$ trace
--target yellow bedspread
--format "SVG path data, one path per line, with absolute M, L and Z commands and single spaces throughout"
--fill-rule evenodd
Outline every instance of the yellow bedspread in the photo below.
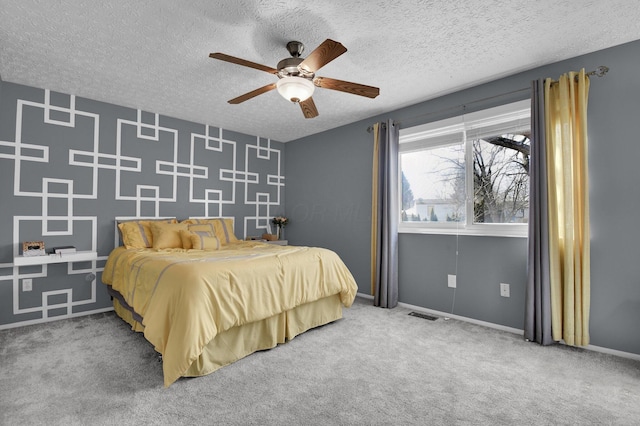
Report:
M 252 242 L 237 242 L 225 246 L 217 251 L 170 249 L 164 250 L 115 248 L 105 264 L 102 281 L 120 293 L 134 310 L 143 317 L 144 335 L 163 356 L 164 384 L 168 386 L 184 374 L 192 363 L 201 353 L 205 345 L 219 333 L 236 326 L 264 319 L 309 302 L 338 294 L 345 307 L 351 306 L 357 291 L 355 280 L 340 258 L 332 251 L 320 248 L 272 245 Z

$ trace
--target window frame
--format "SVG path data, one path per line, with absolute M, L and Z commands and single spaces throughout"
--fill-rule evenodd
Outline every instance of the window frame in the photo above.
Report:
M 502 237 L 528 237 L 528 223 L 523 224 L 505 223 L 473 223 L 474 213 L 473 193 L 474 194 L 473 179 L 468 178 L 473 172 L 473 155 L 472 146 L 474 138 L 467 138 L 467 134 L 479 129 L 509 127 L 508 123 L 519 122 L 530 124 L 531 108 L 530 98 L 504 105 L 404 129 L 400 129 L 398 164 L 398 198 L 396 202 L 396 208 L 399 213 L 402 211 L 402 154 L 456 144 L 463 144 L 465 156 L 465 222 L 444 222 L 440 223 L 426 222 L 402 222 L 402 214 L 399 215 L 398 232 L 403 233 L 491 236 Z M 457 139 L 461 136 L 463 140 Z

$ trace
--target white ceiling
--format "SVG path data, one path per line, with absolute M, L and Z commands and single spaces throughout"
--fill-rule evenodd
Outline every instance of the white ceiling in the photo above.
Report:
M 191 0 L 185 1 L 163 0 L 61 0 L 0 0 L 0 77 L 5 81 L 39 87 L 212 125 L 285 142 L 406 106 L 511 74 L 630 41 L 640 39 L 640 8 L 637 0 L 566 1 L 562 0 L 315 0 Z M 272 67 L 288 55 L 284 45 L 291 40 L 299 40 L 307 46 L 303 57 L 328 37 L 341 42 L 349 51 L 321 69 L 318 75 L 380 87 L 381 94 L 374 100 L 327 89 L 317 89 L 314 97 L 320 116 L 305 120 L 298 106 L 285 101 L 274 90 L 238 105 L 228 105 L 227 100 L 276 81 L 275 75 L 208 58 L 210 52 L 221 52 Z

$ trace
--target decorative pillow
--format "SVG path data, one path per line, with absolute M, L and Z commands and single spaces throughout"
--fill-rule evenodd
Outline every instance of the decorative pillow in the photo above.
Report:
M 207 223 L 209 224 L 191 224 L 186 226 L 188 226 L 188 230 L 192 232 L 207 232 L 214 236 L 217 236 L 215 226 L 211 223 Z
M 202 235 L 201 233 L 192 233 L 191 238 L 191 242 L 194 249 L 210 251 L 219 250 L 221 246 L 220 241 L 217 237 L 213 236 Z
M 191 225 L 207 225 L 209 224 L 213 226 L 214 234 L 220 241 L 222 245 L 232 242 L 239 241 L 234 234 L 234 223 L 232 218 L 207 218 L 205 219 L 188 219 L 181 222 Z
M 137 220 L 125 221 L 118 223 L 118 227 L 122 241 L 127 249 L 134 248 L 148 248 L 153 246 L 153 237 L 150 225 L 152 223 L 177 223 L 176 219 L 159 219 L 157 220 Z
M 180 234 L 182 241 L 182 247 L 185 249 L 192 249 L 193 245 L 191 241 L 191 236 L 194 235 L 210 236 L 214 236 L 213 232 L 205 231 L 198 231 L 184 230 L 180 230 Z
M 150 224 L 153 239 L 152 246 L 154 249 L 175 248 L 183 248 L 180 231 L 187 230 L 187 225 L 183 224 L 154 222 Z

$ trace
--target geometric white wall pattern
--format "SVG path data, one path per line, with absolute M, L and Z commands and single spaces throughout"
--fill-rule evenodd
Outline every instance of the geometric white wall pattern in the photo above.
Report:
M 271 140 L 101 102 L 0 81 L 0 279 L 0 329 L 107 310 L 111 308 L 111 302 L 100 280 L 105 261 L 114 244 L 114 217 L 230 217 L 235 219 L 235 233 L 240 238 L 270 230 L 269 218 L 283 213 L 284 197 L 283 144 Z M 42 240 L 46 246 L 73 245 L 80 249 L 98 251 L 98 260 L 84 262 L 17 267 L 13 263 L 21 241 Z M 32 291 L 23 291 L 22 282 L 31 278 L 33 285 Z

